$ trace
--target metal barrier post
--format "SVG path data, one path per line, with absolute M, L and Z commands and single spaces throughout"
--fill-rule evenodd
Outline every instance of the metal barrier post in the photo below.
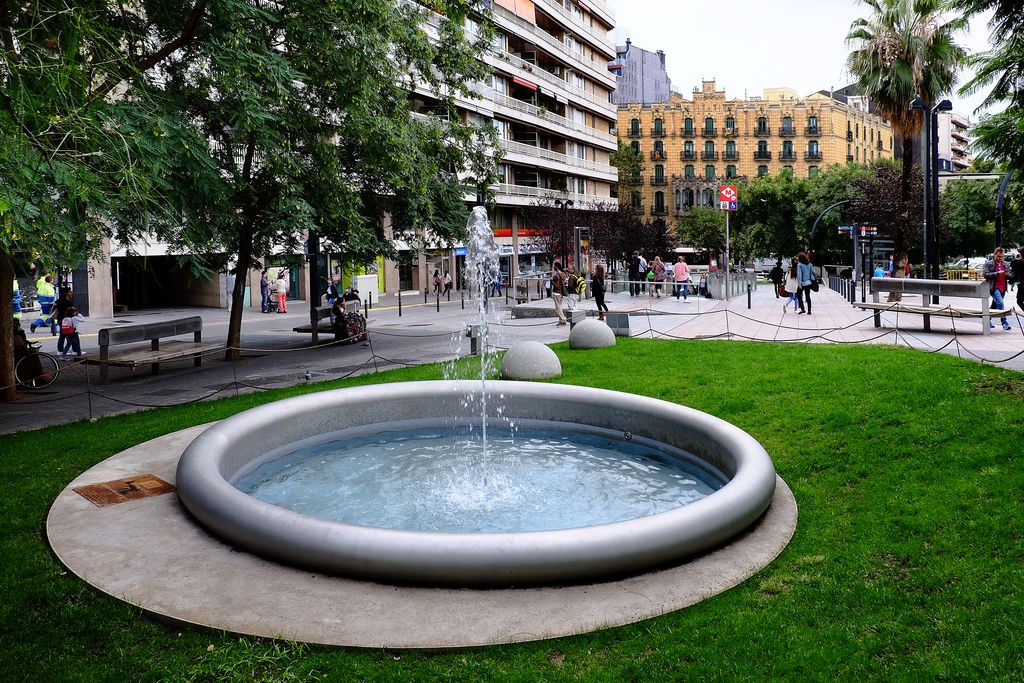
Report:
M 426 287 L 424 290 L 424 304 L 428 303 L 428 290 Z
M 465 307 L 465 293 L 464 291 L 460 291 L 461 299 L 461 307 L 464 311 Z
M 365 317 L 368 321 L 368 312 L 369 308 L 368 299 L 367 299 L 363 301 L 364 305 L 364 319 Z
M 397 294 L 398 304 L 398 316 L 401 317 L 402 315 L 402 309 L 401 290 L 399 290 Z
M 747 307 L 749 311 L 751 308 L 751 286 L 749 283 L 747 286 Z
M 439 290 L 435 296 L 436 310 L 438 313 L 440 309 L 440 293 Z

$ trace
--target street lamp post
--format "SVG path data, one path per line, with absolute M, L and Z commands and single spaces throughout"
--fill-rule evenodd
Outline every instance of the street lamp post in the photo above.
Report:
M 922 129 L 921 156 L 923 172 L 923 245 L 924 274 L 926 278 L 937 276 L 937 244 L 935 239 L 939 215 L 938 200 L 938 111 L 952 111 L 952 103 L 948 100 L 942 100 L 933 107 L 929 107 L 920 96 L 916 96 L 910 109 L 923 112 Z
M 568 218 L 568 210 L 574 206 L 573 200 L 569 199 L 564 200 L 556 199 L 554 201 L 555 206 L 561 209 L 561 224 L 559 232 L 559 236 L 561 244 L 562 260 L 562 266 L 568 268 L 568 254 L 567 235 L 569 231 Z

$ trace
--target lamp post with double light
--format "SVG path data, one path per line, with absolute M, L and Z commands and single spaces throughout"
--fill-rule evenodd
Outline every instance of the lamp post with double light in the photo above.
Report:
M 917 96 L 909 107 L 913 110 L 922 111 L 923 117 L 921 155 L 923 171 L 923 255 L 925 269 L 924 274 L 926 278 L 938 276 L 936 237 L 939 219 L 938 196 L 938 111 L 952 111 L 952 103 L 948 100 L 943 100 L 930 108 L 921 97 Z

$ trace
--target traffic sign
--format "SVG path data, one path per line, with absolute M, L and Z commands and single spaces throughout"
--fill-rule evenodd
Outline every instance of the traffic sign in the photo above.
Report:
M 728 211 L 736 211 L 738 206 L 738 201 L 737 188 L 734 186 L 720 186 L 720 198 L 719 205 L 721 210 Z

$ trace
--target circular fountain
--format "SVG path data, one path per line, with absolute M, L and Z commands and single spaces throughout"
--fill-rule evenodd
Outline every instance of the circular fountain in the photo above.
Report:
M 742 532 L 761 516 L 771 502 L 777 480 L 769 456 L 753 438 L 733 425 L 699 411 L 642 396 L 575 386 L 497 381 L 440 381 L 385 384 L 304 395 L 255 408 L 213 425 L 191 443 L 177 466 L 177 486 L 182 502 L 202 524 L 231 543 L 284 563 L 376 581 L 436 585 L 494 586 L 570 583 L 638 573 L 707 551 Z M 233 484 L 258 468 L 302 448 L 340 439 L 359 439 L 427 427 L 443 431 L 466 421 L 467 404 L 486 404 L 490 422 L 599 436 L 613 446 L 627 442 L 642 443 L 661 456 L 660 466 L 698 474 L 717 490 L 688 504 L 679 503 L 653 514 L 646 508 L 638 517 L 565 528 L 487 530 L 428 531 L 340 521 L 311 516 L 257 499 Z M 429 500 L 424 481 L 412 480 L 399 484 Z M 579 503 L 568 493 L 550 499 L 548 505 L 570 507 Z M 437 495 L 437 505 L 447 505 L 444 497 Z M 479 479 L 487 478 L 484 464 Z

